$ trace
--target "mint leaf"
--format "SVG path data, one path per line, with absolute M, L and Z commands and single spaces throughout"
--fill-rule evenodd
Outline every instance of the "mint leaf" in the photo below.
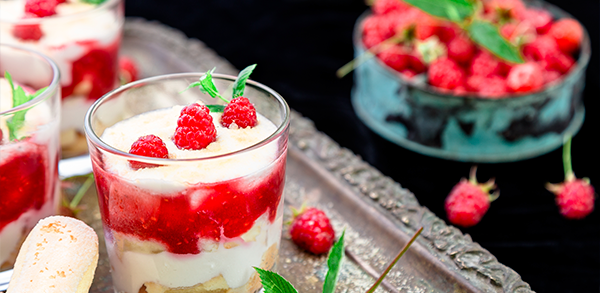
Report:
M 196 87 L 200 87 L 201 85 L 201 83 L 199 82 L 195 82 L 191 84 L 187 87 L 187 88 L 180 92 L 181 93 L 186 91 L 191 88 Z M 205 91 L 201 89 L 201 91 L 205 93 Z
M 226 106 L 224 105 L 204 105 L 210 110 L 208 111 L 217 113 L 219 112 L 223 112 Z
M 210 94 L 209 95 L 214 98 L 217 97 L 226 102 L 227 103 L 229 103 L 229 101 L 221 96 L 219 93 L 217 88 L 212 79 L 212 74 L 215 69 L 216 68 L 212 68 L 214 69 L 208 70 L 204 76 L 200 78 L 199 83 L 200 81 L 200 90 L 204 93 Z
M 326 277 L 323 286 L 323 293 L 334 293 L 341 267 L 341 263 L 344 253 L 344 242 L 345 230 L 344 230 L 338 241 L 334 244 L 331 250 L 327 261 L 328 269 Z
M 475 11 L 475 7 L 473 2 L 468 0 L 403 0 L 407 3 L 414 6 L 431 15 L 457 22 L 473 15 Z
M 45 91 L 47 87 L 42 88 L 35 93 L 31 95 L 26 94 L 22 87 L 14 85 L 11 75 L 6 71 L 4 76 L 7 80 L 11 88 L 13 104 L 13 108 L 26 103 L 32 100 L 38 96 Z M 7 120 L 7 126 L 9 129 L 9 140 L 13 140 L 18 139 L 16 132 L 23 126 L 25 119 L 25 114 L 30 109 L 26 109 L 14 113 L 12 117 Z
M 97 5 L 101 4 L 107 0 L 83 0 L 81 1 L 89 4 Z
M 286 280 L 278 274 L 273 272 L 264 270 L 257 267 L 254 267 L 258 273 L 261 279 L 261 282 L 264 288 L 264 293 L 298 293 L 298 291 Z
M 517 47 L 514 46 L 501 36 L 497 27 L 489 22 L 481 20 L 473 20 L 473 22 L 466 28 L 472 40 L 481 46 L 485 48 L 498 57 L 507 61 L 514 63 L 525 63 Z
M 244 92 L 245 88 L 246 81 L 247 81 L 250 75 L 256 66 L 256 64 L 254 64 L 247 67 L 240 72 L 237 78 L 234 83 L 233 88 L 233 94 L 232 98 L 236 98 L 242 96 Z

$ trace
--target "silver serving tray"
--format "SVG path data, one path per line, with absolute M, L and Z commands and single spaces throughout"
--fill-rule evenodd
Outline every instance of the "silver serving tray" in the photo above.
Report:
M 286 205 L 300 206 L 303 202 L 324 209 L 332 219 L 337 234 L 346 229 L 347 256 L 339 278 L 338 292 L 366 292 L 380 273 L 419 227 L 425 227 L 422 234 L 387 277 L 386 282 L 378 291 L 401 292 L 533 292 L 515 271 L 503 265 L 490 253 L 454 227 L 446 225 L 444 221 L 419 204 L 414 195 L 324 134 L 317 131 L 311 121 L 293 111 L 291 124 L 285 193 Z M 216 72 L 236 75 L 238 70 L 198 40 L 188 38 L 181 32 L 158 23 L 139 19 L 126 19 L 121 53 L 132 57 L 139 64 L 142 77 L 179 72 L 204 71 L 217 67 Z M 285 227 L 277 270 L 301 292 L 320 292 L 326 271 L 326 256 L 315 256 L 300 250 L 293 244 Z M 101 250 L 99 264 L 90 293 L 112 292 L 112 284 L 95 190 L 91 189 L 83 200 L 77 216 L 91 225 L 99 233 Z M 285 216 L 288 220 L 291 214 L 288 208 Z M 73 193 L 65 190 L 68 198 Z

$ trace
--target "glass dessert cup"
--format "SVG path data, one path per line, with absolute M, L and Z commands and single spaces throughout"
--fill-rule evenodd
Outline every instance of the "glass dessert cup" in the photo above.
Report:
M 70 156 L 85 153 L 87 145 L 84 138 L 83 121 L 86 111 L 96 99 L 118 86 L 118 55 L 124 19 L 123 0 L 107 0 L 101 4 L 95 5 L 70 0 L 57 6 L 55 15 L 35 18 L 24 18 L 24 0 L 0 1 L 0 33 L 2 37 L 2 43 L 18 45 L 43 53 L 54 60 L 61 72 L 62 102 L 61 133 L 62 156 Z M 36 30 L 38 34 L 34 37 L 22 33 Z
M 0 231 L 0 270 L 12 267 L 22 243 L 29 232 L 39 220 L 56 213 L 60 197 L 58 175 L 60 107 L 60 77 L 58 69 L 54 62 L 46 56 L 27 49 L 0 44 L 0 75 L 3 79 L 0 88 Z M 5 71 L 11 74 L 13 82 L 23 88 L 29 94 L 46 87 L 37 97 L 21 105 L 13 107 L 10 85 L 4 78 Z M 22 116 L 22 125 L 9 129 L 8 125 L 16 125 Z
M 371 58 L 354 70 L 354 86 L 352 92 L 352 104 L 358 117 L 370 128 L 383 137 L 405 148 L 425 155 L 451 160 L 488 163 L 517 161 L 535 157 L 549 152 L 561 146 L 565 135 L 575 136 L 584 121 L 585 111 L 581 96 L 585 85 L 585 72 L 591 56 L 591 48 L 589 36 L 585 30 L 575 65 L 557 81 L 548 85 L 541 91 L 519 95 L 514 94 L 498 99 L 483 98 L 474 94 L 456 95 L 445 93 L 426 83 L 427 76 L 418 76 L 408 79 L 376 58 Z M 371 13 L 365 13 L 356 22 L 354 33 L 355 57 L 361 56 L 366 51 L 362 38 L 362 22 Z M 574 18 L 561 9 L 541 1 L 524 1 L 530 7 L 544 8 L 556 18 Z
M 85 119 L 85 129 L 88 140 L 111 267 L 115 292 L 176 292 L 168 290 L 190 290 L 198 292 L 255 292 L 261 288 L 260 280 L 253 267 L 272 269 L 277 259 L 282 226 L 283 206 L 283 192 L 290 111 L 286 103 L 279 94 L 259 83 L 248 81 L 244 96 L 255 105 L 257 112 L 274 124 L 272 133 L 258 142 L 232 152 L 200 158 L 164 159 L 145 157 L 130 154 L 106 143 L 103 134 L 119 129 L 117 123 L 140 117 L 136 115 L 179 105 L 187 105 L 199 101 L 209 105 L 220 102 L 196 89 L 183 90 L 202 76 L 199 72 L 153 77 L 125 85 L 107 94 L 91 107 Z M 213 79 L 218 88 L 225 89 L 233 84 L 235 77 L 215 74 Z M 129 161 L 151 164 L 149 168 L 134 170 L 130 168 Z M 171 121 L 174 131 L 176 121 Z M 221 135 L 217 130 L 217 141 Z

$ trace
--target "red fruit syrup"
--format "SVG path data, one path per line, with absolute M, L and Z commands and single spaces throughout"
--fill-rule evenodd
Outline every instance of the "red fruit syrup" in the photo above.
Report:
M 220 241 L 222 237 L 230 239 L 238 237 L 251 229 L 257 219 L 267 212 L 269 222 L 275 221 L 278 207 L 282 199 L 285 173 L 285 151 L 276 161 L 260 172 L 243 177 L 215 183 L 198 183 L 180 192 L 168 193 L 157 193 L 142 189 L 112 173 L 106 171 L 94 161 L 94 170 L 103 222 L 106 228 L 122 233 L 132 235 L 143 240 L 152 240 L 164 244 L 169 252 L 179 254 L 200 254 L 199 240 Z

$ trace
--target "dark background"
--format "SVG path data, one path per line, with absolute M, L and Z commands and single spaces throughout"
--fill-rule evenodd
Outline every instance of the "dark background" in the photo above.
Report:
M 335 71 L 353 58 L 352 33 L 356 18 L 368 8 L 362 1 L 348 0 L 285 0 L 273 1 L 241 0 L 126 0 L 126 14 L 157 21 L 182 31 L 189 37 L 198 38 L 239 69 L 254 63 L 259 64 L 251 78 L 274 88 L 287 100 L 291 107 L 315 122 L 317 128 L 416 194 L 420 204 L 428 208 L 441 218 L 446 219 L 442 203 L 451 189 L 462 177 L 467 177 L 472 164 L 432 158 L 409 151 L 382 138 L 365 126 L 356 116 L 350 102 L 353 80 L 351 75 L 339 80 L 335 75 Z M 478 177 L 483 182 L 494 176 L 502 194 L 476 227 L 461 230 L 487 249 L 502 263 L 514 269 L 536 292 L 600 292 L 600 235 L 599 208 L 584 220 L 570 221 L 560 217 L 552 194 L 544 189 L 545 182 L 557 183 L 563 180 L 561 153 L 559 149 L 540 157 L 513 163 L 479 164 Z M 593 55 L 587 71 L 587 83 L 584 96 L 586 118 L 581 130 L 573 139 L 573 166 L 577 177 L 589 177 L 600 191 L 599 148 L 595 140 L 599 133 L 599 61 L 597 55 L 599 49 L 600 7 L 598 0 L 572 1 L 555 0 L 549 1 L 569 12 L 583 23 L 591 37 Z

